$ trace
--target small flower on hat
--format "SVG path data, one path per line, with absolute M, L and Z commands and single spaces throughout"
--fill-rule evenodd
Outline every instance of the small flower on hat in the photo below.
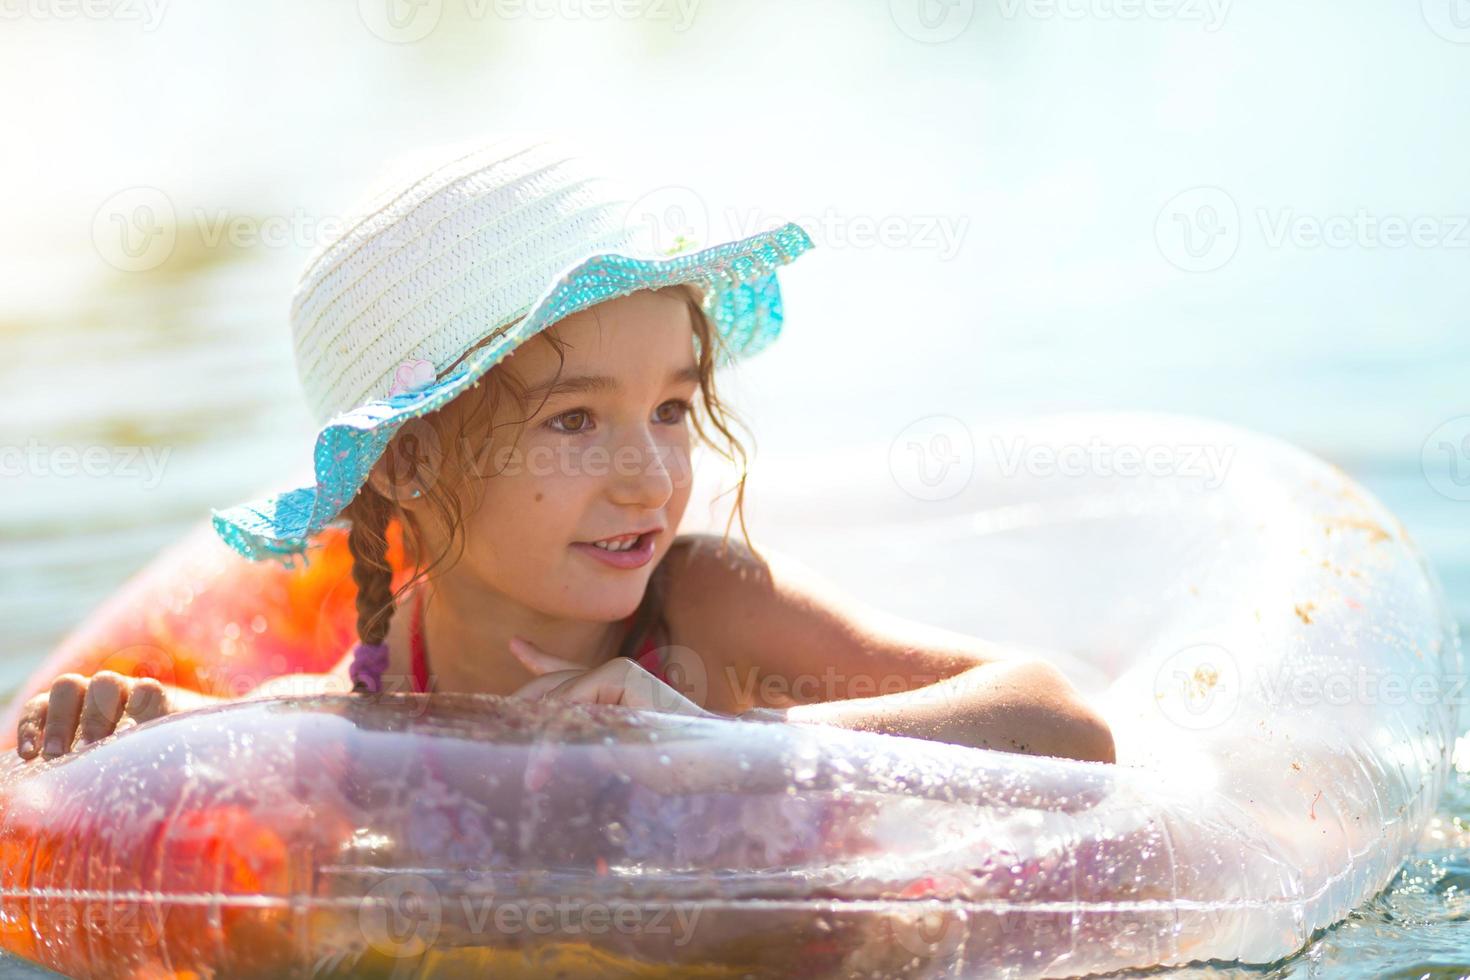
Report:
M 663 254 L 667 256 L 674 256 L 693 249 L 698 243 L 697 239 L 692 238 L 681 233 L 676 235 L 674 241 L 668 248 L 664 250 Z
M 393 382 L 388 393 L 390 397 L 401 394 L 416 392 L 432 384 L 437 379 L 433 363 L 427 360 L 414 358 L 403 361 L 396 369 Z

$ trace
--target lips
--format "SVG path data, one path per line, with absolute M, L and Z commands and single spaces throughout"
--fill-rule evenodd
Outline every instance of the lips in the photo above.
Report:
M 606 566 L 619 569 L 635 569 L 647 564 L 653 557 L 658 530 L 641 533 L 633 546 L 624 550 L 612 551 L 587 542 L 574 542 L 571 546 L 573 550 L 581 552 Z
M 596 539 L 578 542 L 584 544 L 595 544 L 599 542 L 605 543 L 634 536 L 641 536 L 645 534 L 659 534 L 664 528 L 656 526 L 646 528 L 613 534 Z

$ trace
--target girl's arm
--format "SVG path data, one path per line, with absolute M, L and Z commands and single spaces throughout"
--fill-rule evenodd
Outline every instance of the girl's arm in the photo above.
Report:
M 790 720 L 924 738 L 978 747 L 1104 762 L 1116 761 L 1110 728 L 1059 669 L 1046 662 L 972 637 L 891 616 L 855 602 L 795 560 L 766 550 L 764 562 L 734 540 L 722 548 L 718 535 L 690 535 L 670 554 L 668 620 L 684 656 L 696 658 L 707 680 L 707 707 L 738 713 L 757 707 L 782 708 Z

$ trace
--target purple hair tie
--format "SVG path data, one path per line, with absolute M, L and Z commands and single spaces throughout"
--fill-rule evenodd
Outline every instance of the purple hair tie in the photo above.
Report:
M 381 677 L 387 666 L 389 657 L 389 650 L 387 644 L 370 644 L 358 643 L 354 650 L 352 663 L 349 669 L 349 675 L 354 684 L 354 690 L 363 690 L 373 694 L 381 691 Z

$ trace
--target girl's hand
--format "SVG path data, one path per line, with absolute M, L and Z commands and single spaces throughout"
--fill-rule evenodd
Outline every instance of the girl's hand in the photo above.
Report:
M 26 703 L 17 727 L 17 752 L 22 759 L 52 759 L 72 750 L 74 737 L 84 744 L 98 740 L 118 730 L 180 710 L 168 687 L 151 678 L 135 678 L 103 670 L 90 678 L 73 673 L 63 674 L 53 681 L 49 691 L 38 694 Z
M 527 641 L 515 637 L 508 645 L 517 658 L 537 676 L 511 696 L 533 700 L 556 699 L 627 706 L 700 717 L 724 717 L 699 706 L 628 657 L 618 657 L 591 669 L 548 654 Z M 744 773 L 735 772 L 732 760 L 711 759 L 708 744 L 701 740 L 686 742 L 674 740 L 659 743 L 599 744 L 577 749 L 595 759 L 603 771 L 619 773 L 660 794 L 692 793 L 720 785 L 738 785 Z M 539 791 L 554 777 L 563 749 L 550 742 L 534 752 L 525 776 L 527 790 Z
M 618 657 L 590 669 L 549 654 L 524 639 L 512 638 L 508 647 L 521 663 L 538 676 L 511 696 L 532 700 L 559 699 L 589 703 L 616 704 L 673 713 L 715 717 L 712 712 L 707 711 L 656 677 L 629 657 Z

